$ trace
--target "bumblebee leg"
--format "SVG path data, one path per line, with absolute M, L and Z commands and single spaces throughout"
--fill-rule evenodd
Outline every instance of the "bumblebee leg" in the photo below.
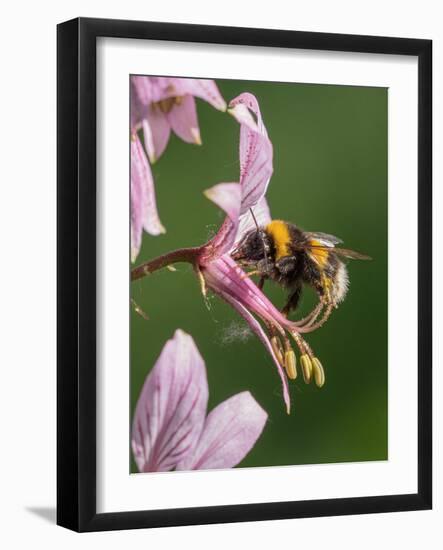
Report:
M 335 302 L 332 298 L 331 289 L 331 279 L 324 274 L 323 274 L 321 279 L 321 283 L 318 290 L 319 294 L 321 293 L 321 300 L 325 308 L 322 316 L 317 322 L 316 317 L 312 319 L 302 327 L 303 332 L 310 332 L 319 328 L 325 323 L 331 314 L 335 306 Z
M 334 308 L 334 303 L 330 301 L 327 305 L 320 320 L 315 322 L 313 320 L 306 324 L 302 326 L 298 327 L 300 331 L 304 333 L 311 332 L 321 327 L 327 320 L 331 314 Z
M 297 285 L 291 292 L 284 307 L 283 307 L 281 311 L 284 316 L 287 317 L 291 311 L 296 310 L 300 300 L 302 288 L 301 285 Z
M 313 322 L 317 319 L 321 312 L 324 306 L 324 301 L 320 300 L 313 310 L 306 316 L 303 318 L 295 322 L 296 326 L 300 327 L 305 326 Z
M 309 327 L 315 323 L 322 312 L 324 308 L 326 308 L 328 304 L 326 300 L 324 295 L 318 293 L 319 301 L 315 308 L 313 309 L 309 315 L 297 322 L 297 326 L 305 328 Z
M 313 288 L 317 293 L 319 301 L 317 305 L 313 308 L 311 312 L 304 317 L 295 321 L 294 322 L 297 327 L 302 327 L 315 322 L 325 306 L 325 283 L 323 275 L 319 270 L 311 270 L 304 274 L 303 282 Z
M 245 273 L 240 277 L 243 279 L 249 278 L 255 275 L 259 275 L 261 272 L 258 270 L 253 270 L 253 271 Z
M 321 293 L 317 291 L 319 299 L 319 302 L 309 314 L 303 318 L 293 322 L 300 327 L 305 326 L 314 322 L 315 322 L 325 306 L 325 302 L 324 298 Z
M 262 276 L 261 278 L 260 276 L 259 282 L 257 284 L 258 288 L 261 290 L 263 289 L 266 278 L 267 277 Z
M 319 296 L 320 302 L 314 310 L 302 324 L 301 320 L 297 325 L 305 332 L 310 332 L 322 326 L 330 316 L 335 305 L 331 292 L 331 279 L 323 273 L 320 279 L 315 283 L 315 288 Z M 321 313 L 323 314 L 319 321 L 317 320 Z

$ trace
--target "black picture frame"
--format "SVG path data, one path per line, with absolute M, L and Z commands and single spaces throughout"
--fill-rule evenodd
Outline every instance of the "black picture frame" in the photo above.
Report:
M 98 19 L 79 18 L 57 25 L 57 111 L 58 253 L 57 328 L 57 523 L 72 530 L 92 531 L 279 519 L 431 509 L 432 505 L 432 177 L 432 44 L 430 40 L 305 32 Z M 235 505 L 97 514 L 96 507 L 96 261 L 96 42 L 97 37 L 107 37 L 288 48 L 417 56 L 418 60 L 418 355 L 418 490 L 416 494 Z

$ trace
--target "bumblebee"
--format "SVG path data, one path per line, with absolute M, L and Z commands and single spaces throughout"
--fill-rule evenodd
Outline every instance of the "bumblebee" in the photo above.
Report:
M 298 322 L 306 329 L 314 330 L 324 324 L 332 312 L 345 298 L 348 288 L 348 274 L 347 269 L 341 258 L 368 260 L 370 257 L 348 249 L 336 247 L 343 242 L 335 236 L 319 232 L 305 232 L 294 224 L 280 220 L 274 220 L 262 227 L 258 227 L 246 233 L 230 255 L 242 267 L 254 269 L 248 275 L 260 275 L 259 287 L 263 287 L 265 280 L 271 280 L 288 290 L 288 299 L 281 312 L 286 316 L 297 309 L 304 284 L 313 287 L 319 298 L 319 302 L 310 314 Z

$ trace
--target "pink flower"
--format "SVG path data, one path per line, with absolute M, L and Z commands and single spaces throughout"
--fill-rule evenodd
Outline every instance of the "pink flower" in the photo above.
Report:
M 219 92 L 215 82 L 211 80 L 178 78 L 131 76 L 131 261 L 134 262 L 140 250 L 143 231 L 155 236 L 165 232 L 165 228 L 160 221 L 157 209 L 153 176 L 143 147 L 137 133 L 139 129 L 143 129 L 144 143 L 151 163 L 158 159 L 165 149 L 169 139 L 171 129 L 186 142 L 201 144 L 195 101 L 195 97 L 202 98 L 219 110 L 226 111 L 226 104 Z
M 180 78 L 131 76 L 131 127 L 136 130 L 141 126 L 143 130 L 145 146 L 151 163 L 155 162 L 161 155 L 165 149 L 169 139 L 171 130 L 184 141 L 190 143 L 201 144 L 201 139 L 196 110 L 195 97 L 205 100 L 215 108 L 222 111 L 226 111 L 226 104 L 213 80 Z
M 308 384 L 312 377 L 320 388 L 324 382 L 324 372 L 322 366 L 301 334 L 315 330 L 315 325 L 310 325 L 311 315 L 298 321 L 290 321 L 274 306 L 261 290 L 235 262 L 231 254 L 244 235 L 253 229 L 266 225 L 271 219 L 265 195 L 273 169 L 273 150 L 264 125 L 256 98 L 248 93 L 243 93 L 230 102 L 228 110 L 240 124 L 240 169 L 239 182 L 218 184 L 206 191 L 206 196 L 227 213 L 226 217 L 217 234 L 203 246 L 177 250 L 140 265 L 131 272 L 131 279 L 135 280 L 172 263 L 183 261 L 192 263 L 200 279 L 204 296 L 208 288 L 232 306 L 243 317 L 265 346 L 277 368 L 281 380 L 283 396 L 287 412 L 290 413 L 290 399 L 288 387 L 288 377 L 292 379 L 297 377 L 296 358 L 291 341 L 295 342 L 300 352 L 300 361 L 304 379 Z
M 221 403 L 207 415 L 208 388 L 205 364 L 191 336 L 178 329 L 173 338 L 167 342 L 152 370 L 146 379 L 136 406 L 132 431 L 132 447 L 134 458 L 140 472 L 166 471 L 174 469 L 183 470 L 231 468 L 238 464 L 250 451 L 261 434 L 267 419 L 267 414 L 258 404 L 249 392 L 239 393 Z
M 296 378 L 296 361 L 290 338 L 294 340 L 300 350 L 302 367 L 305 380 L 309 381 L 313 372 L 318 385 L 322 385 L 323 370 L 319 361 L 314 356 L 310 347 L 300 335 L 304 330 L 302 323 L 289 321 L 270 301 L 230 256 L 230 252 L 246 233 L 255 227 L 255 220 L 260 227 L 271 221 L 270 213 L 264 196 L 272 173 L 272 146 L 267 134 L 256 98 L 247 92 L 232 100 L 228 109 L 241 125 L 240 136 L 240 174 L 239 183 L 221 183 L 208 190 L 205 195 L 228 214 L 217 234 L 201 250 L 198 264 L 203 290 L 208 287 L 232 306 L 243 317 L 265 346 L 277 368 L 282 383 L 283 395 L 288 414 L 290 410 L 290 401 L 287 377 Z M 263 322 L 264 327 L 258 322 L 257 318 Z

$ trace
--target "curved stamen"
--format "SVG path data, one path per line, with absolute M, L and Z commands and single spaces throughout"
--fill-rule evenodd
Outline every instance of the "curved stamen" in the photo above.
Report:
M 298 327 L 303 327 L 310 326 L 310 324 L 314 323 L 320 314 L 324 306 L 324 302 L 320 301 L 319 302 L 316 306 L 308 315 L 301 319 L 293 322 Z
M 316 330 L 322 326 L 327 320 L 331 314 L 333 310 L 334 306 L 332 303 L 329 303 L 326 309 L 323 314 L 322 318 L 314 324 L 303 327 L 298 327 L 299 332 L 302 333 L 307 333 L 312 332 Z

